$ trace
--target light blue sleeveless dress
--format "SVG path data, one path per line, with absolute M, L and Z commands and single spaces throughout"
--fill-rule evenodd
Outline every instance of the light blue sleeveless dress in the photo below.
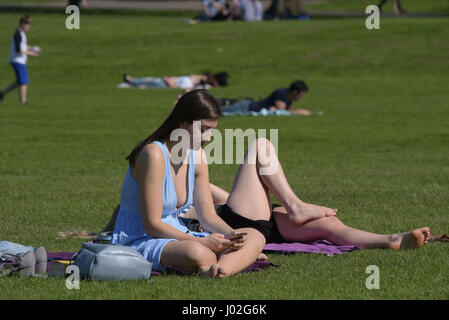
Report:
M 116 220 L 111 243 L 116 244 L 130 246 L 137 250 L 149 261 L 153 264 L 153 269 L 159 271 L 163 270 L 160 261 L 161 253 L 165 245 L 172 241 L 178 241 L 175 239 L 157 238 L 153 238 L 146 233 L 144 229 L 140 211 L 139 183 L 132 177 L 130 166 L 128 168 L 121 191 L 121 196 L 120 209 Z M 170 160 L 166 146 L 158 141 L 152 142 L 159 146 L 164 154 L 165 164 L 165 171 L 163 183 L 163 202 L 162 221 L 181 231 L 197 237 L 204 237 L 210 234 L 206 232 L 193 232 L 187 229 L 186 225 L 181 218 L 193 204 L 193 195 L 195 176 L 195 172 L 194 149 L 189 152 L 187 201 L 183 206 L 177 209 L 177 197 L 173 179 L 170 167 Z

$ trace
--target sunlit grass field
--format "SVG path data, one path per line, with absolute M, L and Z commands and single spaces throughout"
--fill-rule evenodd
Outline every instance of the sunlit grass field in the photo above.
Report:
M 124 72 L 137 76 L 162 76 L 226 70 L 231 76 L 229 86 L 210 91 L 218 97 L 261 97 L 298 79 L 306 80 L 311 91 L 294 107 L 310 109 L 315 114 L 309 117 L 227 117 L 220 121 L 219 128 L 259 128 L 279 130 L 279 157 L 292 187 L 303 200 L 339 209 L 339 218 L 348 225 L 378 233 L 396 233 L 427 225 L 434 234 L 448 233 L 449 229 L 449 74 L 449 20 L 442 18 L 382 19 L 380 30 L 367 30 L 363 19 L 324 19 L 305 21 L 269 21 L 255 24 L 241 22 L 189 25 L 182 23 L 186 17 L 156 17 L 152 15 L 116 15 L 97 14 L 81 16 L 81 30 L 65 29 L 66 14 L 34 14 L 28 44 L 42 46 L 41 57 L 29 59 L 29 104 L 24 107 L 18 103 L 17 91 L 7 95 L 0 107 L 0 239 L 36 246 L 43 246 L 50 251 L 78 251 L 83 240 L 57 240 L 58 231 L 77 229 L 99 231 L 106 223 L 115 205 L 119 203 L 121 186 L 127 167 L 125 157 L 140 140 L 150 134 L 167 116 L 180 90 L 117 89 Z M 269 255 L 269 260 L 280 266 L 256 273 L 240 274 L 221 280 L 215 280 L 169 275 L 154 277 L 152 282 L 82 282 L 80 290 L 67 290 L 63 278 L 22 279 L 17 276 L 0 279 L 0 299 L 449 299 L 448 244 L 428 244 L 423 249 L 395 252 L 384 250 L 362 250 L 332 257 L 317 254 Z M 21 13 L 0 13 L 0 88 L 6 87 L 15 77 L 7 61 L 10 39 Z M 238 165 L 213 165 L 209 168 L 211 181 L 229 191 Z M 367 290 L 365 268 L 376 264 L 380 271 L 380 290 Z

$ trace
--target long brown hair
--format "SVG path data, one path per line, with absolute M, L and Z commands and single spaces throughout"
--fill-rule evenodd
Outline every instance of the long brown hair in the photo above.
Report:
M 191 123 L 196 120 L 209 119 L 218 119 L 223 116 L 217 103 L 214 97 L 205 90 L 200 89 L 189 92 L 183 95 L 176 104 L 168 117 L 156 131 L 136 145 L 130 154 L 126 158 L 129 162 L 130 166 L 134 167 L 137 157 L 144 146 L 155 141 L 164 141 L 169 140 L 172 131 L 180 127 L 182 123 L 187 122 Z

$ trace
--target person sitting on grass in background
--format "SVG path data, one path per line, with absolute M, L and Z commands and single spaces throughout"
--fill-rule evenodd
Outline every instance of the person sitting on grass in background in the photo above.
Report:
M 16 75 L 16 80 L 0 92 L 0 103 L 1 103 L 5 95 L 14 89 L 19 87 L 19 98 L 22 105 L 27 105 L 27 90 L 29 82 L 27 67 L 27 57 L 28 55 L 36 57 L 40 54 L 41 48 L 28 46 L 26 34 L 31 29 L 32 19 L 27 15 L 24 16 L 19 19 L 19 25 L 14 32 L 11 42 L 9 59 L 8 59 Z
M 303 0 L 272 0 L 271 4 L 264 14 L 264 19 L 289 19 L 310 20 L 310 15 L 306 11 L 303 4 Z
M 215 21 L 223 21 L 225 20 L 230 21 L 237 17 L 237 10 L 238 0 L 202 0 L 202 11 L 201 15 L 194 18 L 185 20 L 186 23 L 191 24 L 196 24 L 200 22 Z
M 233 16 L 232 12 L 234 5 L 234 0 L 230 1 L 222 0 L 202 0 L 202 14 L 200 18 L 196 18 L 197 22 L 202 21 L 213 21 L 232 20 Z
M 252 21 L 262 21 L 263 19 L 263 5 L 261 1 L 259 0 L 240 0 L 238 5 L 237 7 L 238 9 L 241 13 L 240 17 L 242 20 L 251 22 Z
M 221 72 L 213 74 L 209 71 L 205 71 L 202 75 L 194 74 L 186 76 L 156 77 L 147 77 L 139 78 L 133 77 L 125 73 L 123 76 L 123 80 L 127 83 L 133 86 L 139 87 L 162 88 L 179 88 L 188 90 L 196 88 L 209 89 L 213 87 L 226 86 L 228 85 L 228 72 Z
M 263 108 L 269 111 L 278 110 L 286 110 L 295 115 L 304 115 L 306 116 L 311 115 L 311 111 L 304 109 L 291 109 L 292 102 L 302 99 L 309 89 L 304 81 L 299 80 L 292 83 L 289 88 L 280 88 L 275 90 L 266 98 L 259 101 L 255 101 L 252 99 L 243 99 L 229 105 L 221 107 L 222 112 L 230 113 L 247 112 L 251 111 L 260 112 Z

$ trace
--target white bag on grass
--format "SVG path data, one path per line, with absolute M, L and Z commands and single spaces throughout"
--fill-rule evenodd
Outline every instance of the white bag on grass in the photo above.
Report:
M 134 248 L 127 246 L 105 244 L 87 243 L 83 243 L 82 248 L 77 255 L 73 264 L 79 267 L 81 279 L 104 280 L 126 280 L 149 279 L 151 274 L 152 264 L 148 261 L 138 252 Z

